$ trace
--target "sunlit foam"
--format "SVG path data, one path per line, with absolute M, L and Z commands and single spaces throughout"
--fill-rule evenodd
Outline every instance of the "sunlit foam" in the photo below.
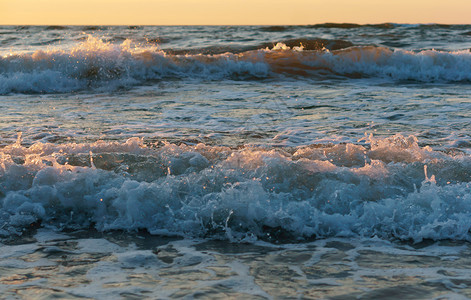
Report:
M 416 137 L 396 135 L 385 139 L 379 139 L 369 136 L 367 145 L 344 144 L 330 145 L 314 145 L 295 148 L 263 148 L 251 147 L 236 149 L 199 144 L 195 146 L 168 144 L 160 146 L 145 143 L 141 138 L 133 138 L 124 143 L 102 142 L 75 144 L 59 144 L 38 143 L 28 147 L 22 146 L 21 139 L 1 150 L 0 183 L 3 195 L 0 205 L 0 217 L 4 225 L 0 231 L 3 236 L 22 233 L 34 224 L 58 228 L 86 228 L 92 226 L 99 230 L 130 230 L 145 229 L 151 233 L 186 236 L 207 236 L 237 240 L 248 238 L 282 238 L 294 240 L 316 237 L 343 236 L 360 236 L 419 240 L 426 239 L 450 239 L 469 240 L 471 196 L 469 172 L 471 165 L 469 156 L 452 156 L 418 146 Z
M 350 78 L 373 77 L 397 80 L 413 80 L 425 82 L 446 81 L 471 81 L 471 53 L 467 51 L 444 51 L 430 50 L 414 52 L 370 46 L 362 47 L 351 47 L 335 51 L 321 50 L 304 50 L 302 43 L 291 48 L 282 43 L 277 43 L 273 48 L 248 51 L 242 53 L 169 55 L 154 44 L 135 44 L 129 39 L 120 44 L 107 43 L 98 38 L 90 36 L 86 40 L 69 50 L 57 49 L 39 50 L 31 54 L 23 53 L 13 54 L 0 58 L 0 95 L 14 92 L 27 93 L 47 93 L 76 91 L 86 89 L 98 89 L 111 90 L 143 84 L 150 80 L 176 79 L 187 80 L 205 80 L 277 78 L 281 79 L 285 76 L 300 76 L 307 79 L 319 79 L 345 77 Z

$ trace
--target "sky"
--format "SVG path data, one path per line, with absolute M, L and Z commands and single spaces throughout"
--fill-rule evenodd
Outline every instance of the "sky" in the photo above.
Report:
M 471 24 L 471 0 L 315 0 L 0 0 L 0 25 L 7 25 L 283 25 L 293 25 L 314 24 L 327 22 L 368 24 L 389 22 L 400 23 L 426 23 Z

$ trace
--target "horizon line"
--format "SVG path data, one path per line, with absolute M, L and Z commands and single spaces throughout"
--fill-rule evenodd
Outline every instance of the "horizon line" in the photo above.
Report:
M 44 24 L 2 24 L 0 22 L 0 26 L 306 26 L 325 25 L 329 24 L 336 25 L 355 25 L 364 26 L 385 25 L 389 24 L 394 25 L 450 25 L 471 25 L 471 23 L 438 23 L 434 22 L 424 23 L 410 23 L 392 22 L 370 23 L 341 22 L 324 22 L 320 23 L 315 23 L 293 24 L 131 24 L 133 23 L 125 24 L 92 24 L 94 23 L 86 24 L 64 24 L 60 23 Z

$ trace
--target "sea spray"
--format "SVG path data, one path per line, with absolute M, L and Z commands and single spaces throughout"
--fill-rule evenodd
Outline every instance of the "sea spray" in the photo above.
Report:
M 370 147 L 351 144 L 307 146 L 290 149 L 243 148 L 238 150 L 225 147 L 214 147 L 201 144 L 194 146 L 167 144 L 161 147 L 145 146 L 141 139 L 132 139 L 123 144 L 102 142 L 89 144 L 72 144 L 56 145 L 39 143 L 27 148 L 17 144 L 3 148 L 1 185 L 4 197 L 1 205 L 3 223 L 2 235 L 19 234 L 35 222 L 60 228 L 78 228 L 92 226 L 99 230 L 130 230 L 145 229 L 151 232 L 185 236 L 211 236 L 219 238 L 240 239 L 253 236 L 263 239 L 280 239 L 296 240 L 317 237 L 342 236 L 376 236 L 418 241 L 425 239 L 448 239 L 469 240 L 470 192 L 469 176 L 465 175 L 471 170 L 471 162 L 468 156 L 451 156 L 418 146 L 415 137 L 396 136 L 384 139 L 370 138 Z
M 471 53 L 467 50 L 453 51 L 426 50 L 417 52 L 373 46 L 357 46 L 331 51 L 326 49 L 314 50 L 304 50 L 302 43 L 291 48 L 279 42 L 270 49 L 249 50 L 241 53 L 201 54 L 169 54 L 154 45 L 133 45 L 129 39 L 120 44 L 112 44 L 90 35 L 87 40 L 78 44 L 69 50 L 58 49 L 38 50 L 32 53 L 11 53 L 0 58 L 0 94 L 21 93 L 61 93 L 85 90 L 110 91 L 146 84 L 150 81 L 161 80 L 196 80 L 215 80 L 280 79 L 295 75 L 297 79 L 318 80 L 346 78 L 377 78 L 397 81 L 440 82 L 466 82 L 471 80 Z

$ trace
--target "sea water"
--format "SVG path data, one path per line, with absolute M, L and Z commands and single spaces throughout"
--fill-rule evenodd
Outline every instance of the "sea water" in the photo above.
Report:
M 0 268 L 0 293 L 4 298 L 151 298 L 250 298 L 254 299 L 323 298 L 463 299 L 471 296 L 471 51 L 471 25 L 393 24 L 322 24 L 306 26 L 109 26 L 0 26 Z

